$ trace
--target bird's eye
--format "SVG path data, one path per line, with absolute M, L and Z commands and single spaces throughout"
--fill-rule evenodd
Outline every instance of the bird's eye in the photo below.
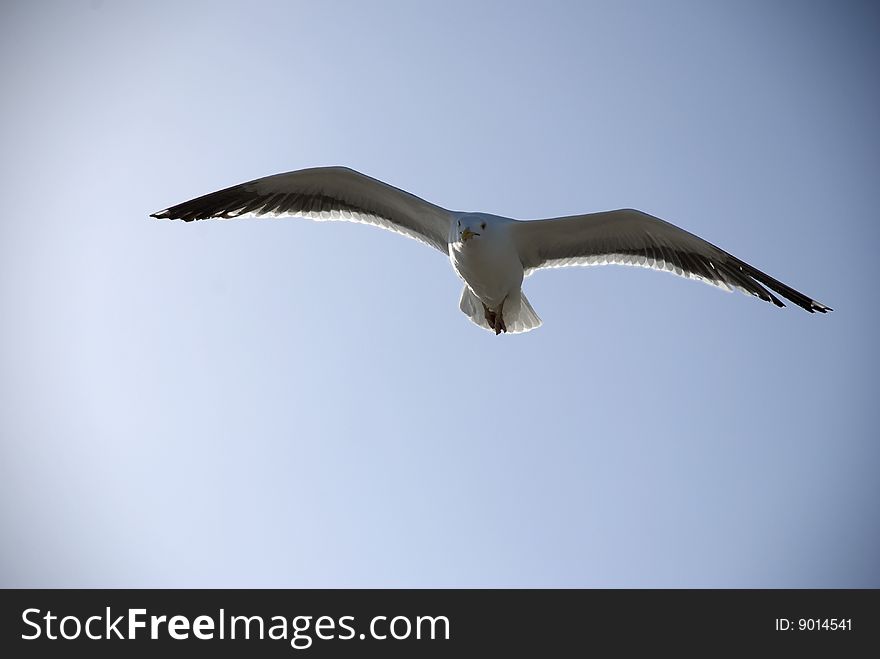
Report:
M 486 227 L 486 223 L 484 221 L 481 225 L 481 227 L 484 231 Z

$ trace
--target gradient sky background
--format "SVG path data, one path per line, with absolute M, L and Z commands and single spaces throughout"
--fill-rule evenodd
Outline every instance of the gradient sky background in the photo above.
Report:
M 3 215 L 0 221 L 0 501 L 2 586 L 347 586 L 880 587 L 876 296 L 880 159 L 880 11 L 875 3 L 815 2 L 366 3 L 356 2 L 107 2 L 4 2 L 0 11 Z M 537 273 L 524 287 L 545 326 L 527 335 L 495 337 L 471 325 L 457 307 L 461 284 L 442 257 L 420 244 L 370 227 L 291 220 L 185 223 L 150 220 L 148 213 L 216 189 L 272 173 L 332 163 L 348 165 L 449 208 L 531 218 L 633 206 L 677 223 L 836 309 L 824 318 L 635 267 L 582 268 Z

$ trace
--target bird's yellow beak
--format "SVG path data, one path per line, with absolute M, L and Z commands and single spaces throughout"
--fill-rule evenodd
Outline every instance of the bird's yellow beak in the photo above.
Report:
M 467 242 L 472 237 L 480 234 L 473 232 L 468 228 L 465 228 L 461 234 L 461 238 L 463 243 Z

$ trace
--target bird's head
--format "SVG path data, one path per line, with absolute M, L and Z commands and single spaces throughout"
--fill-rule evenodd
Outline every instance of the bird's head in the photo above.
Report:
M 464 244 L 471 240 L 486 235 L 489 228 L 486 218 L 478 215 L 463 216 L 458 220 L 456 229 L 458 241 Z

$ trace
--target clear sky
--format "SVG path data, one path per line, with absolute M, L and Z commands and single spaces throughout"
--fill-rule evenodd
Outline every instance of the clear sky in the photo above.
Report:
M 0 11 L 2 217 L 0 221 L 0 586 L 339 586 L 880 587 L 877 295 L 880 15 L 876 3 L 834 2 L 105 2 L 4 2 Z M 537 273 L 524 287 L 545 325 L 531 334 L 496 337 L 473 326 L 457 308 L 461 284 L 443 257 L 414 241 L 361 225 L 285 220 L 185 223 L 150 220 L 148 213 L 225 186 L 277 172 L 330 164 L 348 165 L 446 207 L 529 219 L 633 206 L 680 225 L 835 309 L 823 317 L 638 268 L 578 268 Z

